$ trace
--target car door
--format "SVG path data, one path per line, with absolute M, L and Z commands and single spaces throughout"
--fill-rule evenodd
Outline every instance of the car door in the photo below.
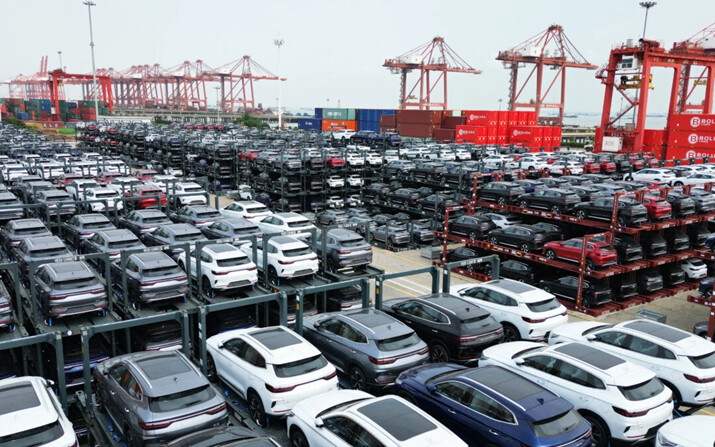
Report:
M 130 372 L 124 364 L 120 363 L 111 367 L 103 383 L 102 391 L 104 394 L 102 398 L 107 412 L 115 422 L 121 424 L 122 420 L 122 416 L 120 413 L 120 409 L 123 403 L 119 394 L 123 392 L 122 385 L 126 379 L 130 376 Z
M 393 307 L 398 318 L 413 329 L 422 340 L 428 342 L 435 337 L 437 331 L 434 327 L 435 319 L 435 313 L 433 309 L 421 303 L 413 301 L 406 301 Z
M 486 423 L 485 418 L 467 405 L 470 401 L 472 388 L 462 382 L 451 380 L 435 383 L 433 397 L 420 403 L 420 407 L 426 411 L 463 439 L 468 439 L 472 445 L 489 445 L 489 427 Z
M 539 208 L 545 208 L 548 204 L 546 194 L 549 191 L 545 190 L 539 190 L 535 191 L 528 202 L 529 206 Z
M 565 241 L 562 245 L 561 257 L 571 260 L 580 260 L 582 251 L 583 241 L 579 239 Z

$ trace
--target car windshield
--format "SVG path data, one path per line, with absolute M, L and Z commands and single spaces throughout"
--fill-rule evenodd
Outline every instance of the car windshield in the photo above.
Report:
M 108 247 L 111 249 L 115 249 L 128 248 L 133 247 L 137 245 L 139 241 L 136 239 L 132 240 L 128 240 L 113 242 L 109 242 Z
M 647 381 L 628 387 L 618 387 L 622 394 L 630 401 L 638 401 L 647 399 L 656 395 L 662 392 L 664 385 L 655 377 Z
M 194 241 L 198 240 L 203 239 L 203 234 L 199 232 L 197 233 L 191 233 L 182 235 L 178 235 L 174 237 L 175 241 L 179 242 Z
M 248 264 L 250 261 L 247 256 L 242 256 L 244 257 L 240 257 L 218 260 L 217 261 L 217 265 L 220 267 L 228 267 Z
M 533 312 L 546 312 L 560 307 L 562 305 L 554 298 L 550 299 L 533 303 L 526 303 L 527 307 Z
M 569 410 L 568 412 L 546 419 L 539 421 L 535 421 L 531 423 L 534 433 L 541 438 L 546 438 L 558 436 L 568 432 L 574 429 L 580 425 L 582 418 L 573 410 Z
M 491 319 L 489 314 L 486 315 L 460 320 L 460 325 L 461 329 L 466 330 L 474 330 L 489 326 L 493 321 L 493 319 Z
M 419 337 L 413 332 L 411 333 L 386 339 L 376 341 L 377 346 L 379 350 L 385 352 L 394 351 L 410 347 L 415 345 L 419 343 L 420 341 Z
M 267 212 L 270 210 L 266 207 L 253 207 L 249 208 L 246 208 L 246 212 L 251 213 L 262 213 Z
M 74 279 L 62 281 L 54 281 L 54 289 L 59 290 L 67 290 L 85 287 L 91 286 L 96 284 L 97 282 L 95 278 L 82 278 L 78 279 Z
M 168 412 L 186 408 L 209 400 L 216 395 L 209 385 L 204 386 L 163 396 L 150 398 L 149 403 L 152 412 Z
M 197 213 L 197 217 L 200 218 L 205 219 L 216 218 L 220 218 L 221 214 L 217 211 L 209 211 L 211 212 L 207 212 Z
M 277 377 L 282 378 L 294 377 L 312 372 L 324 368 L 328 363 L 326 359 L 320 354 L 316 356 L 287 363 L 273 365 Z
M 714 351 L 707 354 L 699 356 L 692 356 L 688 357 L 695 366 L 700 369 L 704 369 L 715 368 L 715 351 Z
M 308 247 L 302 247 L 304 248 L 288 249 L 282 250 L 284 256 L 289 257 L 294 257 L 306 255 L 313 254 L 312 250 Z
M 288 227 L 291 228 L 303 227 L 309 225 L 309 221 L 305 220 L 299 220 L 301 221 L 288 222 Z
M 33 257 L 52 257 L 56 256 L 67 255 L 68 253 L 67 248 L 62 248 L 57 247 L 53 248 L 35 250 L 32 250 L 29 254 Z
M 64 432 L 60 424 L 59 419 L 55 422 L 28 430 L 0 437 L 0 444 L 4 447 L 34 447 L 49 444 L 63 436 Z
M 144 217 L 142 220 L 143 223 L 160 223 L 165 222 L 166 218 L 163 216 L 157 216 L 153 217 Z
M 598 250 L 602 252 L 608 252 L 613 250 L 614 249 L 610 246 L 600 246 L 602 247 L 597 247 Z
M 147 269 L 143 270 L 143 276 L 150 278 L 155 277 L 168 276 L 177 274 L 181 272 L 180 268 L 177 266 L 166 266 L 164 267 L 160 267 L 151 269 Z
M 29 235 L 42 233 L 47 232 L 46 228 L 44 227 L 33 227 L 29 228 L 17 228 L 14 230 L 14 234 L 17 235 Z
M 107 227 L 111 226 L 111 222 L 104 222 L 100 221 L 98 222 L 85 222 L 82 226 L 83 229 L 98 229 Z
M 188 187 L 190 188 L 184 188 L 184 193 L 195 193 L 200 194 L 204 192 L 200 187 L 192 187 L 194 188 Z
M 364 240 L 361 238 L 358 239 L 346 240 L 341 241 L 340 245 L 343 247 L 348 248 L 361 246 L 365 244 Z

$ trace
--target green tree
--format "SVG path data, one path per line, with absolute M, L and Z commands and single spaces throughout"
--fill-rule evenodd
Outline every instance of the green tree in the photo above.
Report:
M 234 124 L 240 124 L 250 128 L 269 129 L 269 124 L 265 123 L 256 117 L 251 115 L 246 112 L 238 119 L 234 120 Z
M 12 125 L 16 127 L 21 128 L 23 129 L 27 127 L 25 123 L 20 119 L 16 117 L 10 116 L 2 118 L 2 123 Z

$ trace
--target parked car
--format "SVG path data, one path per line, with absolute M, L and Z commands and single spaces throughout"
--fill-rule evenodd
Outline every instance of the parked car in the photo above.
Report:
M 12 220 L 22 219 L 24 216 L 24 212 L 22 207 L 22 203 L 15 195 L 10 192 L 0 192 L 0 222 L 6 222 Z
M 637 281 L 633 278 L 627 275 L 617 275 L 609 280 L 612 293 L 612 299 L 615 301 L 624 301 L 638 294 L 637 287 Z
M 406 445 L 464 447 L 468 446 L 439 422 L 415 406 L 394 395 L 375 397 L 365 392 L 353 390 L 341 390 L 336 392 L 313 396 L 297 404 L 287 421 L 287 433 L 292 446 L 319 447 L 343 447 L 366 446 L 398 447 Z M 316 418 L 321 421 L 316 425 Z
M 500 278 L 510 279 L 532 285 L 536 284 L 536 279 L 538 272 L 534 265 L 510 259 L 500 263 Z M 491 279 L 491 270 L 489 267 L 488 272 Z
M 705 247 L 710 234 L 708 230 L 700 224 L 691 224 L 686 226 L 686 233 L 689 239 L 691 249 L 692 248 L 698 248 Z
M 450 218 L 449 225 L 449 232 L 453 234 L 466 236 L 470 239 L 475 240 L 485 238 L 489 232 L 497 227 L 495 223 L 490 219 L 486 217 L 478 215 L 464 215 L 452 220 Z
M 318 257 L 306 243 L 293 237 L 285 236 L 274 236 L 267 241 L 267 266 L 263 266 L 263 251 L 262 246 L 256 247 L 257 260 L 253 259 L 253 248 L 251 244 L 242 244 L 239 248 L 255 263 L 260 271 L 267 269 L 269 280 L 274 284 L 278 285 L 280 279 L 289 279 L 313 275 L 317 273 L 319 269 Z
M 671 228 L 664 229 L 663 236 L 667 245 L 667 249 L 669 253 L 675 253 L 680 251 L 690 249 L 690 240 L 687 234 L 676 227 Z
M 715 439 L 715 426 L 710 423 L 709 415 L 703 415 L 695 414 L 671 420 L 659 428 L 656 436 L 655 447 L 667 447 L 671 446 L 694 447 L 709 447 L 708 443 L 711 439 Z
M 633 198 L 627 196 L 618 198 L 616 217 L 616 222 L 618 226 L 637 226 L 647 222 L 648 213 L 647 208 Z M 602 197 L 592 201 L 579 203 L 574 208 L 575 215 L 580 219 L 591 219 L 611 221 L 614 211 L 614 197 Z
M 555 329 L 549 337 L 549 344 L 568 342 L 579 342 L 589 344 L 655 372 L 657 377 L 672 391 L 676 407 L 684 404 L 698 406 L 710 404 L 715 400 L 715 389 L 709 381 L 715 374 L 715 345 L 697 336 L 668 325 L 649 320 L 628 320 L 613 325 L 596 322 L 582 322 L 570 323 Z
M 299 214 L 291 212 L 285 213 L 278 213 L 265 217 L 255 223 L 264 234 L 275 233 L 289 234 L 295 237 L 310 240 L 311 236 L 310 230 L 317 228 L 306 218 Z
M 686 275 L 689 280 L 695 280 L 705 278 L 707 275 L 707 266 L 703 260 L 695 258 L 690 258 L 682 261 L 681 265 Z
M 199 430 L 228 424 L 227 404 L 196 367 L 179 351 L 137 352 L 114 357 L 96 366 L 93 376 L 98 409 L 109 414 L 114 422 L 115 430 L 121 432 L 128 445 L 149 445 L 164 443 Z
M 316 216 L 317 223 L 321 225 L 336 225 L 343 224 L 347 223 L 348 217 L 347 213 L 342 210 L 329 209 L 331 210 L 326 210 L 319 213 Z
M 393 317 L 412 327 L 420 338 L 429 345 L 430 362 L 472 362 L 477 360 L 482 349 L 492 344 L 498 343 L 502 340 L 503 328 L 487 311 L 460 298 L 447 294 L 433 294 L 415 298 L 394 299 L 385 303 L 382 310 Z
M 111 273 L 113 285 L 121 297 L 126 296 L 132 305 L 137 308 L 144 304 L 173 299 L 184 299 L 189 290 L 188 276 L 179 267 L 176 262 L 163 252 L 148 252 L 144 253 L 136 253 L 129 256 L 126 263 L 126 268 L 122 268 L 121 259 L 111 263 Z M 122 277 L 126 273 L 127 290 L 122 290 Z
M 584 243 L 582 238 L 574 238 L 564 241 L 555 241 L 549 242 L 544 245 L 544 255 L 551 260 L 562 259 L 576 262 L 580 262 L 584 253 L 583 249 Z M 616 250 L 605 242 L 592 239 L 588 241 L 585 252 L 585 265 L 587 269 L 592 270 L 598 267 L 606 267 L 617 263 L 617 254 Z
M 92 214 L 86 214 L 76 215 L 62 224 L 62 234 L 66 241 L 74 248 L 79 247 L 82 241 L 87 239 L 98 231 L 113 230 L 116 228 L 105 215 L 96 213 Z
M 351 388 L 359 390 L 382 389 L 393 384 L 398 374 L 410 367 L 426 363 L 428 359 L 428 347 L 411 328 L 383 312 L 373 309 L 361 309 L 342 312 L 325 313 L 304 318 L 304 337 L 323 353 L 330 362 L 341 372 L 346 375 Z
M 554 346 L 546 346 L 531 342 L 518 342 L 494 346 L 485 349 L 479 366 L 495 365 L 503 367 L 545 386 L 571 403 L 592 426 L 594 442 L 597 447 L 607 447 L 610 440 L 633 443 L 638 440 L 644 440 L 654 437 L 658 427 L 672 418 L 673 404 L 672 392 L 660 382 L 652 371 L 592 346 L 579 343 L 564 343 Z
M 456 364 L 436 364 L 412 368 L 399 376 L 395 392 L 440 421 L 471 446 L 496 445 L 553 446 L 566 444 L 576 447 L 590 447 L 593 442 L 590 424 L 574 409 L 572 404 L 540 385 L 504 368 L 496 366 L 468 369 Z
M 529 225 L 520 224 L 516 224 L 501 228 L 497 228 L 490 231 L 487 238 L 490 244 L 497 245 L 505 245 L 515 247 L 524 252 L 541 251 L 546 241 L 546 234 L 542 231 Z
M 209 358 L 209 378 L 220 379 L 247 401 L 251 419 L 260 426 L 266 426 L 266 416 L 286 416 L 298 402 L 315 395 L 338 390 L 338 382 L 336 370 L 317 349 L 302 337 L 282 326 L 231 330 L 213 336 L 206 341 Z
M 371 227 L 369 233 L 369 240 L 376 240 L 390 246 L 408 244 L 411 239 L 410 233 L 406 229 L 404 226 L 395 224 L 389 224 L 376 227 Z
M 545 234 L 546 241 L 559 240 L 563 240 L 563 231 L 558 225 L 545 222 L 538 222 L 530 225 L 533 227 L 540 230 L 544 232 Z
M 29 269 L 29 263 L 34 261 L 37 262 L 53 262 L 57 259 L 62 258 L 67 258 L 73 256 L 59 237 L 55 236 L 43 236 L 41 237 L 33 237 L 24 239 L 16 246 L 11 250 L 11 259 L 18 263 L 20 273 L 22 280 L 28 281 Z
M 543 279 L 539 282 L 540 288 L 547 292 L 569 300 L 575 303 L 577 299 L 579 278 L 575 276 L 567 276 L 556 279 Z M 611 301 L 612 297 L 611 289 L 607 286 L 601 283 L 584 280 L 582 287 L 582 306 L 589 308 L 595 307 Z
M 108 255 L 110 262 L 120 258 L 122 250 L 141 248 L 145 248 L 145 246 L 136 235 L 126 229 L 115 229 L 111 230 L 101 230 L 96 232 L 90 237 L 82 241 L 78 248 L 80 252 L 84 254 L 103 253 Z M 104 270 L 104 260 L 95 258 L 90 261 L 102 271 Z
M 502 205 L 510 204 L 514 204 L 518 201 L 520 196 L 526 193 L 526 190 L 517 183 L 509 182 L 490 182 L 478 189 L 478 196 L 479 200 L 492 201 L 496 202 Z
M 231 244 L 214 244 L 202 247 L 200 255 L 201 265 L 200 264 L 201 274 L 197 274 L 197 254 L 195 249 L 190 254 L 190 266 L 187 270 L 186 254 L 182 252 L 178 256 L 177 262 L 180 268 L 186 272 L 190 269 L 191 277 L 201 285 L 201 292 L 205 295 L 211 297 L 217 292 L 224 292 L 240 288 L 251 287 L 257 282 L 257 267 L 242 250 Z
M 361 235 L 351 230 L 337 228 L 324 232 L 327 238 L 325 241 L 325 256 L 323 257 L 329 270 L 334 270 L 348 267 L 357 268 L 365 268 L 372 262 L 373 256 L 372 247 L 365 241 Z M 318 255 L 322 256 L 323 244 L 323 232 L 317 240 L 317 246 Z
M 643 259 L 643 251 L 641 245 L 630 236 L 623 235 L 619 235 L 613 238 L 612 244 L 617 253 L 618 264 L 624 264 Z M 601 241 L 605 243 L 607 239 L 605 234 L 594 236 L 591 240 Z
M 119 218 L 119 227 L 128 229 L 140 238 L 145 234 L 149 233 L 161 226 L 173 223 L 165 214 L 160 211 L 151 209 L 145 210 L 133 210 L 126 215 Z
M 188 244 L 192 249 L 197 241 L 201 241 L 208 240 L 200 230 L 190 224 L 182 223 L 174 223 L 176 224 L 162 225 L 150 232 L 146 233 L 141 236 L 141 240 L 148 246 L 162 246 L 169 245 Z M 177 247 L 165 250 L 174 258 L 186 249 Z
M 0 441 L 8 446 L 77 447 L 79 443 L 72 424 L 63 411 L 59 401 L 52 387 L 51 382 L 44 378 L 32 376 L 24 376 L 0 380 L 0 399 L 7 404 L 0 415 Z
M 677 218 L 686 217 L 696 213 L 695 201 L 688 196 L 676 191 L 669 191 L 666 200 L 671 204 L 673 216 Z
M 254 201 L 237 201 L 239 202 L 234 202 L 228 205 L 219 211 L 225 218 L 243 218 L 254 222 L 262 219 L 272 214 L 272 213 L 267 206 L 260 202 Z
M 247 240 L 252 236 L 256 236 L 257 240 L 261 240 L 263 234 L 255 223 L 243 218 L 225 218 L 213 222 L 209 225 L 202 227 L 200 230 L 207 238 L 212 240 L 230 238 L 243 238 Z M 234 245 L 240 245 L 242 242 L 235 242 Z
M 667 253 L 667 242 L 655 232 L 644 232 L 640 234 L 640 242 L 642 246 L 644 258 L 649 259 L 656 258 Z
M 715 209 L 715 197 L 712 193 L 700 188 L 692 188 L 690 192 L 689 198 L 695 203 L 695 209 L 697 214 L 705 214 L 713 212 Z
M 25 239 L 47 236 L 52 236 L 52 233 L 48 230 L 40 219 L 23 219 L 13 220 L 5 224 L 0 230 L 0 240 L 7 256 L 12 256 L 12 249 L 18 245 Z
M 478 285 L 470 284 L 453 286 L 449 289 L 451 294 L 458 296 L 489 311 L 493 317 L 504 326 L 504 341 L 511 341 L 523 339 L 532 340 L 544 340 L 553 328 L 567 321 L 567 312 L 565 307 L 557 301 L 554 295 L 527 284 L 507 279 L 496 279 Z
M 38 192 L 35 196 L 35 202 L 44 206 L 52 219 L 59 215 L 60 219 L 67 219 L 77 212 L 76 206 L 71 198 L 65 191 L 59 190 L 48 190 Z M 41 216 L 46 216 L 45 211 L 41 211 Z
M 547 188 L 534 191 L 536 192 L 523 194 L 518 199 L 518 205 L 522 208 L 538 208 L 548 210 L 556 214 L 565 213 L 570 213 L 576 204 L 581 202 L 580 197 L 574 193 L 564 189 L 559 189 Z
M 660 269 L 661 276 L 663 277 L 664 287 L 671 287 L 676 285 L 681 284 L 686 281 L 686 276 L 685 272 L 681 266 L 676 263 L 662 265 Z
M 664 284 L 663 277 L 654 269 L 648 269 L 646 270 L 641 270 L 636 273 L 636 277 L 639 294 L 643 295 L 655 292 L 662 289 Z

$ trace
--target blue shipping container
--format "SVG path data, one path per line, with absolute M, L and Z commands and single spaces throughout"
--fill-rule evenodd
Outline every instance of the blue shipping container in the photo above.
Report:
M 322 124 L 322 120 L 315 118 L 299 118 L 297 121 L 298 125 L 298 129 L 305 130 L 313 130 L 321 133 Z
M 379 132 L 379 122 L 371 121 L 358 121 L 357 124 L 357 130 L 360 131 L 370 131 Z
M 396 110 L 382 109 L 359 109 L 357 112 L 357 121 L 375 122 L 379 122 L 380 116 L 383 115 L 394 115 Z
M 17 113 L 16 114 L 17 118 L 18 118 L 22 120 L 28 120 L 29 118 L 29 114 L 25 112 L 19 112 Z
M 323 109 L 321 108 L 315 108 L 315 110 L 314 117 L 317 119 L 322 119 L 323 117 Z

